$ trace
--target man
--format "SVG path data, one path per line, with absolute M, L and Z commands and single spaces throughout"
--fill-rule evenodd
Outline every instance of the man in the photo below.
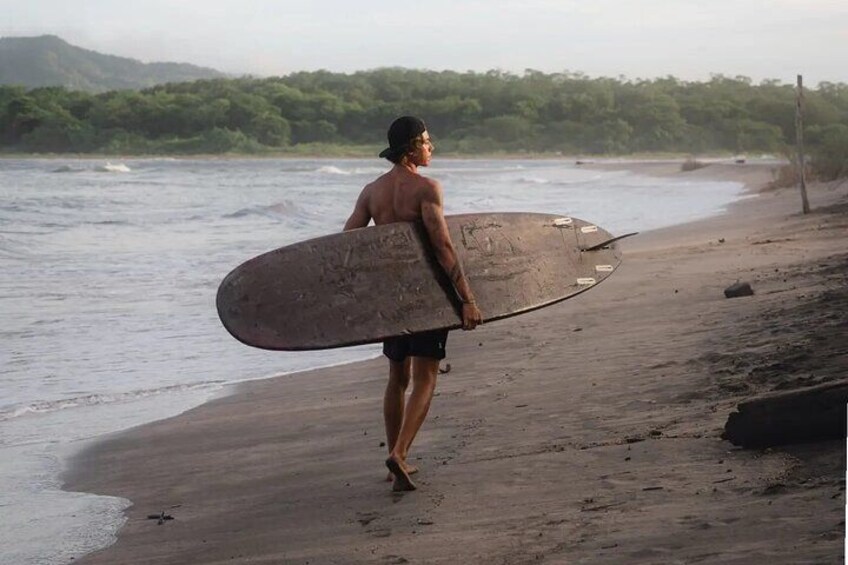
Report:
M 344 228 L 348 230 L 367 226 L 372 219 L 376 225 L 405 221 L 422 221 L 439 263 L 449 276 L 462 303 L 463 330 L 473 330 L 483 319 L 453 246 L 444 216 L 442 189 L 438 182 L 420 175 L 417 168 L 429 165 L 434 148 L 423 120 L 406 115 L 394 121 L 388 131 L 389 147 L 379 154 L 394 164 L 391 170 L 364 187 Z M 408 491 L 417 488 L 409 476 L 418 470 L 406 463 L 409 449 L 428 412 L 435 388 L 440 360 L 444 358 L 447 329 L 387 339 L 384 343 L 383 352 L 389 360 L 389 377 L 384 398 L 384 417 L 389 455 L 386 464 L 394 480 L 393 491 Z M 405 393 L 411 379 L 414 386 L 407 404 Z

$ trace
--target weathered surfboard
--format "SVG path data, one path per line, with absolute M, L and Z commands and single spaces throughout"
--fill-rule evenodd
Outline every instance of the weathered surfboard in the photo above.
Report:
M 336 233 L 287 246 L 259 255 L 239 266 L 224 278 L 217 293 L 217 309 L 224 326 L 235 338 L 248 345 L 270 350 L 304 350 L 333 348 L 380 341 L 388 337 L 427 330 L 461 327 L 460 305 L 452 286 L 436 261 L 422 225 L 415 223 L 397 223 Z M 451 236 L 486 323 L 547 306 L 589 290 L 612 274 L 621 262 L 616 238 L 597 226 L 576 218 L 544 214 L 520 213 L 496 213 L 446 216 Z

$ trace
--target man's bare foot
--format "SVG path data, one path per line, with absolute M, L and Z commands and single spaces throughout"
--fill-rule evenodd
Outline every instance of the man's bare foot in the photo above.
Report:
M 416 466 L 409 465 L 405 463 L 403 465 L 408 475 L 413 475 L 419 472 L 419 470 Z M 386 478 L 386 482 L 391 482 L 395 479 L 393 473 L 389 472 Z
M 394 476 L 394 483 L 392 489 L 394 491 L 413 491 L 417 488 L 410 478 L 408 473 L 404 468 L 403 462 L 391 456 L 384 462 L 389 470 Z

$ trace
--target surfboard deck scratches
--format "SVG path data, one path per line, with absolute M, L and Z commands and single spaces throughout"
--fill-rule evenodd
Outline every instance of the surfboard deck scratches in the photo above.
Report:
M 393 335 L 461 326 L 460 305 L 449 279 L 438 264 L 420 223 L 399 223 L 337 233 L 273 250 L 247 261 L 224 278 L 218 291 L 217 306 L 223 324 L 236 339 L 258 348 L 291 350 L 320 349 L 376 342 Z M 575 218 L 569 226 L 553 226 L 558 216 L 543 214 L 506 213 L 447 216 L 451 236 L 487 323 L 558 302 L 594 287 L 577 284 L 577 279 L 595 278 L 599 283 L 613 272 L 596 272 L 596 264 L 611 265 L 613 271 L 621 260 L 616 249 L 599 250 L 587 261 L 580 249 L 601 243 L 613 237 L 602 229 L 586 234 L 577 234 L 582 226 L 593 225 Z

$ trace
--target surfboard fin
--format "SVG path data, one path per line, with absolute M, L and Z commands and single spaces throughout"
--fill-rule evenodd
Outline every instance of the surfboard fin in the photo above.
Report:
M 589 247 L 580 249 L 581 252 L 587 252 L 596 251 L 607 247 L 611 244 L 622 239 L 633 236 L 638 234 L 640 232 L 633 232 L 618 236 L 617 236 L 602 242 Z

